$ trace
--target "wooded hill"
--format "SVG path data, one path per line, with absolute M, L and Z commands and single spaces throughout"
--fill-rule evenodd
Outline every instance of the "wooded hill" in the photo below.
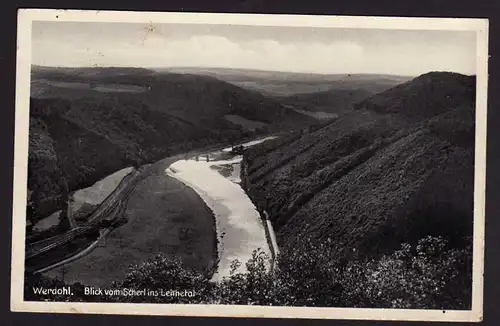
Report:
M 127 68 L 51 68 L 34 66 L 32 73 L 30 112 L 29 175 L 28 188 L 33 191 L 31 199 L 34 204 L 31 217 L 35 221 L 48 215 L 61 207 L 67 192 L 87 187 L 107 175 L 127 166 L 144 164 L 172 154 L 219 143 L 236 141 L 279 130 L 298 128 L 316 123 L 315 119 L 302 114 L 256 92 L 246 90 L 213 77 L 184 74 L 160 73 L 145 69 Z M 245 127 L 245 120 L 263 126 L 258 129 Z M 228 114 L 244 122 L 236 125 L 227 119 Z
M 299 134 L 267 142 L 248 150 L 243 157 L 248 172 L 244 179 L 250 196 L 259 209 L 267 211 L 275 228 L 279 247 L 300 250 L 304 238 L 315 244 L 333 243 L 333 259 L 347 259 L 351 256 L 373 256 L 393 252 L 403 241 L 414 243 L 428 235 L 445 237 L 452 247 L 464 247 L 472 235 L 473 216 L 475 101 L 475 77 L 443 72 L 432 72 L 373 96 L 356 105 L 356 109 L 346 113 L 325 127 L 308 134 Z

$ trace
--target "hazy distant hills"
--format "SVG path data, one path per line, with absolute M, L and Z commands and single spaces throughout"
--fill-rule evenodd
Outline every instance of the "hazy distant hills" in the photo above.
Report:
M 314 132 L 302 135 L 298 134 L 259 145 L 247 152 L 244 159 L 248 173 L 245 179 L 250 196 L 259 208 L 268 212 L 277 232 L 278 245 L 299 250 L 305 239 L 309 237 L 313 243 L 319 244 L 331 239 L 336 249 L 336 259 L 354 254 L 371 255 L 394 250 L 404 241 L 414 242 L 427 235 L 440 235 L 450 240 L 453 246 L 462 246 L 465 242 L 464 237 L 472 236 L 473 204 L 475 91 L 473 77 L 450 73 L 429 73 L 364 100 L 353 110 L 342 115 L 330 124 Z
M 158 71 L 163 71 L 211 76 L 252 91 L 256 91 L 278 101 L 287 107 L 319 113 L 332 114 L 341 114 L 352 109 L 354 104 L 412 79 L 412 77 L 406 76 L 375 74 L 324 74 L 281 72 L 241 69 L 184 67 L 178 68 L 159 69 Z
M 381 80 L 396 80 L 400 82 L 409 80 L 412 77 L 405 76 L 382 74 L 326 74 L 290 72 L 262 70 L 250 69 L 226 68 L 213 68 L 191 67 L 176 67 L 172 68 L 160 68 L 151 70 L 162 72 L 168 72 L 188 74 L 208 75 L 220 78 L 227 81 L 263 80 L 274 81 L 294 81 L 299 83 L 344 81 L 348 79 L 360 81 Z
M 396 85 L 410 80 L 413 77 L 405 76 L 374 74 L 323 74 L 268 71 L 245 69 L 212 68 L 182 67 L 180 68 L 170 68 L 158 69 L 158 71 L 165 71 L 179 73 L 187 73 L 211 76 L 250 90 L 258 91 L 266 95 L 283 97 L 291 95 L 309 93 L 321 92 L 331 90 L 345 90 L 349 91 L 358 90 L 364 90 L 372 94 L 381 92 Z
M 195 122 L 199 120 L 206 126 L 206 120 L 216 118 L 226 114 L 240 115 L 245 118 L 268 123 L 281 122 L 292 122 L 299 115 L 296 111 L 288 109 L 275 100 L 267 97 L 257 92 L 244 89 L 210 76 L 173 73 L 162 73 L 140 68 L 56 68 L 52 70 L 48 68 L 34 68 L 32 75 L 32 97 L 41 98 L 63 98 L 71 100 L 86 98 L 103 99 L 115 98 L 134 101 L 141 101 L 150 108 L 174 116 Z
M 195 148 L 223 142 L 230 142 L 268 132 L 304 127 L 317 121 L 257 92 L 246 90 L 213 77 L 186 74 L 160 73 L 145 69 L 127 68 L 51 68 L 35 66 L 32 72 L 30 116 L 29 184 L 38 217 L 46 216 L 62 204 L 61 199 L 67 183 L 69 191 L 88 186 L 110 173 L 132 164 L 139 164 Z

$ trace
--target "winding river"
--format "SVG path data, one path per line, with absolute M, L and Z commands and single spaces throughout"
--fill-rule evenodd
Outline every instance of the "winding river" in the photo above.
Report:
M 206 153 L 187 159 L 182 159 L 183 155 L 170 158 L 159 165 L 158 173 L 166 177 L 173 177 L 195 191 L 215 216 L 218 245 L 217 249 L 219 262 L 212 279 L 217 282 L 231 273 L 233 260 L 237 260 L 241 263 L 235 271 L 246 272 L 245 263 L 251 258 L 254 251 L 259 249 L 272 259 L 277 252 L 276 238 L 270 222 L 261 217 L 255 206 L 240 185 L 240 168 L 242 156 L 234 154 L 231 147 L 223 149 Z M 114 279 L 123 272 L 123 268 L 107 268 L 104 274 L 95 272 L 96 265 L 117 257 L 121 263 L 133 261 L 136 257 L 142 259 L 143 255 L 141 237 L 125 251 L 121 244 L 121 233 L 128 234 L 122 227 L 108 240 L 106 246 L 94 250 L 95 244 L 65 262 L 70 268 L 64 273 L 67 279 L 81 280 L 83 278 L 87 283 L 106 282 L 110 279 Z M 73 195 L 70 208 L 73 213 L 79 210 L 86 204 L 99 205 L 102 201 L 133 168 L 129 167 L 111 174 L 91 187 L 79 190 Z M 58 266 L 64 264 L 58 263 L 45 268 L 44 273 L 59 275 Z M 275 137 L 268 137 L 241 144 L 247 148 Z M 148 225 L 138 219 L 135 224 L 144 227 Z M 133 215 L 138 213 L 128 206 Z M 270 261 L 269 259 L 267 269 L 271 270 Z M 153 201 L 151 205 L 160 205 Z M 118 266 L 119 262 L 113 263 Z
M 168 175 L 182 182 L 196 191 L 206 204 L 213 212 L 215 217 L 218 240 L 218 252 L 219 262 L 217 270 L 213 277 L 215 282 L 230 274 L 232 262 L 237 259 L 241 264 L 235 271 L 243 273 L 246 269 L 245 263 L 251 258 L 254 250 L 261 249 L 268 257 L 272 255 L 266 236 L 266 226 L 269 230 L 274 245 L 274 233 L 269 223 L 263 223 L 260 215 L 255 206 L 240 185 L 240 164 L 243 156 L 233 154 L 230 147 L 225 149 L 201 155 L 185 160 L 176 161 L 165 170 Z M 270 137 L 241 144 L 245 147 L 252 146 L 272 138 Z

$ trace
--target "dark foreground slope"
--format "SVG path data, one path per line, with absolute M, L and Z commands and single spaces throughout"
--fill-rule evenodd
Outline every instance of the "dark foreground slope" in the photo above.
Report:
M 32 75 L 30 114 L 29 176 L 28 187 L 32 192 L 31 199 L 33 206 L 30 214 L 33 221 L 46 216 L 63 206 L 67 193 L 91 185 L 108 174 L 128 166 L 141 164 L 195 148 L 221 143 L 232 142 L 264 133 L 292 128 L 298 128 L 316 122 L 314 119 L 284 107 L 279 103 L 258 93 L 245 90 L 212 77 L 153 72 L 145 69 L 107 68 L 85 68 L 81 69 L 34 67 Z M 244 121 L 255 121 L 261 128 L 252 131 L 241 124 L 236 124 L 227 119 L 228 114 Z
M 305 238 L 317 244 L 332 241 L 334 259 L 355 255 L 372 256 L 393 251 L 406 241 L 413 243 L 428 235 L 445 237 L 453 247 L 462 247 L 472 234 L 474 154 L 474 92 L 475 78 L 451 73 L 430 73 L 373 97 L 357 106 L 358 110 L 343 115 L 331 124 L 310 134 L 294 136 L 259 145 L 245 154 L 246 186 L 253 200 L 259 208 L 268 212 L 277 232 L 278 244 L 283 248 L 300 248 Z

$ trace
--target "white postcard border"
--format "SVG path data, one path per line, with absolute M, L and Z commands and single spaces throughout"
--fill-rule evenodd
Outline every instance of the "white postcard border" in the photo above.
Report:
M 144 315 L 230 317 L 301 318 L 324 319 L 439 321 L 473 322 L 482 320 L 483 304 L 484 240 L 485 214 L 487 89 L 488 69 L 488 19 L 454 18 L 430 18 L 288 15 L 148 12 L 60 10 L 52 9 L 19 9 L 18 16 L 17 64 L 15 127 L 12 244 L 11 291 L 11 310 L 21 312 L 113 314 L 122 315 Z M 33 21 L 125 22 L 130 23 L 226 24 L 272 26 L 287 26 L 408 30 L 436 30 L 475 31 L 477 36 L 477 70 L 475 170 L 473 272 L 473 291 L 472 309 L 468 311 L 436 310 L 291 307 L 278 307 L 231 305 L 148 304 L 114 303 L 82 303 L 32 302 L 24 301 L 24 274 L 25 226 L 27 187 L 27 168 L 31 50 L 31 29 Z

